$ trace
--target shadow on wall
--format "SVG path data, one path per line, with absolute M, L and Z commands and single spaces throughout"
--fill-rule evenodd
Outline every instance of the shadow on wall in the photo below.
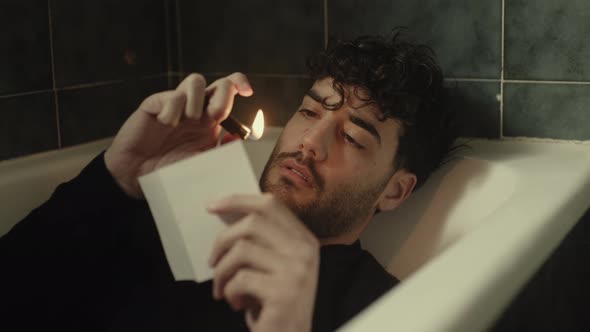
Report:
M 466 137 L 495 138 L 500 138 L 500 121 L 499 84 L 494 82 L 462 82 L 449 80 L 445 84 L 449 98 L 449 105 L 456 113 L 456 124 L 459 136 Z

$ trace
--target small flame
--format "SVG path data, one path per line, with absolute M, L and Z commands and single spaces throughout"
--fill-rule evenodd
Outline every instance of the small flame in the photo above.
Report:
M 261 109 L 259 109 L 252 125 L 252 130 L 251 135 L 253 139 L 257 140 L 261 138 L 263 134 L 265 125 L 264 121 L 264 117 L 263 113 Z

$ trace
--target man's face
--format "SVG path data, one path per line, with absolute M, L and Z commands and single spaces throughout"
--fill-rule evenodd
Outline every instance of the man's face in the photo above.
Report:
M 262 190 L 271 192 L 288 205 L 318 238 L 333 237 L 347 232 L 373 215 L 379 198 L 394 172 L 393 161 L 398 141 L 399 125 L 393 120 L 378 121 L 378 109 L 373 105 L 359 107 L 364 103 L 354 95 L 352 87 L 346 89 L 346 101 L 340 109 L 328 110 L 322 107 L 321 100 L 327 97 L 328 105 L 339 101 L 340 97 L 332 87 L 332 80 L 328 78 L 316 82 L 305 96 L 299 109 L 286 125 L 266 165 L 260 181 Z

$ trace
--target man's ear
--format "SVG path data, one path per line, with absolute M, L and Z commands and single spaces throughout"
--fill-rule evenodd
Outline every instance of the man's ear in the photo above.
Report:
M 411 195 L 417 181 L 416 175 L 404 169 L 401 169 L 396 171 L 387 184 L 377 203 L 377 208 L 381 211 L 388 211 L 396 208 Z

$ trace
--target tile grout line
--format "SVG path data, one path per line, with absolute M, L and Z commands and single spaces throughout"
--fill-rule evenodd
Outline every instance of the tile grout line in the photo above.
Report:
M 166 0 L 163 0 L 164 7 L 165 23 L 165 34 L 166 42 L 167 64 L 167 73 L 170 73 L 172 71 L 171 46 L 171 39 L 170 35 L 171 29 L 170 12 L 169 7 L 170 1 Z M 169 75 L 167 75 L 167 87 L 171 89 L 172 83 L 172 77 Z
M 324 0 L 323 3 L 324 11 L 323 16 L 324 20 L 323 24 L 324 32 L 323 36 L 324 42 L 324 49 L 327 49 L 328 43 L 328 0 Z
M 546 81 L 540 80 L 512 80 L 508 79 L 503 81 L 507 83 L 529 84 L 553 84 L 560 85 L 558 84 L 569 85 L 590 85 L 590 81 L 554 81 L 544 80 Z
M 25 96 L 30 95 L 41 93 L 54 92 L 54 89 L 46 89 L 42 90 L 36 90 L 23 92 L 17 93 L 8 94 L 4 95 L 0 95 L 0 99 L 8 98 Z
M 59 108 L 58 93 L 56 82 L 55 65 L 54 52 L 53 31 L 52 27 L 51 6 L 51 0 L 48 0 L 47 4 L 48 8 L 48 17 L 50 49 L 51 64 L 52 80 L 52 89 L 54 96 L 54 101 L 56 121 L 56 127 L 57 137 L 58 149 L 62 149 L 60 118 Z
M 178 0 L 174 0 L 176 4 L 176 33 L 175 35 L 177 40 L 176 41 L 177 48 L 178 62 L 178 66 L 179 72 L 183 73 L 184 71 L 182 59 L 182 43 L 181 24 L 180 9 L 180 5 Z
M 466 82 L 500 82 L 500 80 L 499 79 L 495 79 L 477 78 L 447 78 L 449 77 L 443 79 L 446 81 Z
M 500 133 L 500 139 L 504 138 L 504 87 L 505 83 L 504 74 L 505 50 L 505 0 L 502 0 L 501 26 L 501 64 L 500 87 L 500 108 L 499 110 L 500 114 L 499 118 L 500 124 L 499 123 Z
M 64 91 L 80 89 L 96 87 L 123 83 L 126 81 L 124 80 L 113 80 L 109 81 L 105 81 L 89 83 L 73 85 L 64 87 L 57 89 L 54 90 L 58 91 Z
M 525 80 L 503 79 L 497 79 L 475 78 L 448 78 L 448 77 L 443 80 L 447 81 L 468 82 L 499 82 L 515 84 L 538 84 L 571 85 L 590 85 L 590 81 L 562 81 L 540 80 Z
M 119 80 L 103 81 L 88 83 L 78 84 L 55 89 L 57 92 L 62 91 L 74 90 L 81 89 L 97 87 L 111 85 L 120 84 L 134 80 L 120 79 Z M 174 72 L 162 72 L 164 73 L 150 74 L 137 77 L 137 80 L 143 80 L 163 77 L 167 77 L 170 75 L 174 74 Z M 5 96 L 0 96 L 1 98 Z

